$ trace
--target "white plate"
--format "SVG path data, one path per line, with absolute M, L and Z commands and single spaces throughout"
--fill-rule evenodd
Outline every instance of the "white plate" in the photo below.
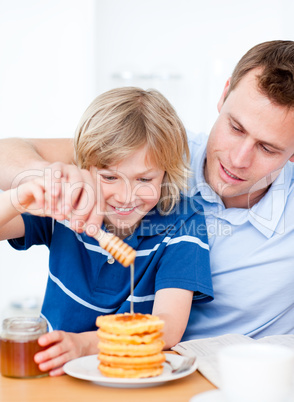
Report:
M 212 390 L 214 391 L 210 391 L 199 394 L 191 398 L 189 402 L 223 402 L 225 401 L 220 390 Z
M 164 369 L 162 374 L 156 377 L 138 379 L 112 378 L 103 376 L 97 367 L 99 362 L 97 355 L 91 355 L 72 360 L 68 362 L 64 365 L 64 369 L 65 373 L 73 377 L 94 382 L 100 385 L 112 387 L 133 388 L 147 387 L 159 385 L 163 383 L 185 377 L 192 373 L 197 369 L 198 365 L 197 360 L 190 369 L 180 373 L 171 373 L 171 368 L 168 363 L 164 363 Z M 170 354 L 166 354 L 168 360 L 173 364 L 179 364 L 183 357 L 184 356 Z

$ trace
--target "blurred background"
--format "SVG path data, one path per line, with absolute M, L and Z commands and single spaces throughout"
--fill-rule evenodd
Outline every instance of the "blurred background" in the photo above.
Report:
M 172 103 L 189 131 L 209 133 L 217 114 L 216 105 L 226 81 L 240 57 L 250 48 L 260 42 L 276 39 L 294 39 L 294 0 L 248 0 L 244 2 L 229 0 L 104 0 L 0 0 L 0 114 L 1 128 L 0 137 L 72 137 L 80 116 L 95 96 L 111 88 L 131 85 L 160 90 Z M 31 250 L 24 252 L 15 251 L 5 242 L 0 242 L 0 317 L 12 314 L 33 314 L 39 310 L 46 284 L 48 261 L 48 250 L 42 246 L 34 246 Z

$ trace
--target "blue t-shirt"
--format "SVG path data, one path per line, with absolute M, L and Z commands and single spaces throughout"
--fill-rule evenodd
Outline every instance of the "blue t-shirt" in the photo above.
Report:
M 69 228 L 66 221 L 61 221 L 24 214 L 25 238 L 10 240 L 11 245 L 17 249 L 27 249 L 33 245 L 44 244 L 50 249 L 48 281 L 41 314 L 47 319 L 50 329 L 59 329 L 71 332 L 82 332 L 96 329 L 95 322 L 98 315 L 130 312 L 130 270 L 115 261 L 109 253 L 100 247 L 97 241 L 84 233 L 78 234 Z M 137 251 L 135 262 L 134 312 L 151 313 L 156 291 L 165 288 L 180 288 L 194 291 L 193 303 L 207 302 L 213 299 L 209 259 L 209 250 L 206 227 L 202 207 L 192 198 L 183 198 L 171 214 L 163 216 L 155 208 L 143 218 L 140 225 L 133 234 L 123 240 Z

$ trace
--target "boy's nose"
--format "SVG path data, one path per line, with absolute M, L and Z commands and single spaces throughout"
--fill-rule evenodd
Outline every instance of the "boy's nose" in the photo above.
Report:
M 115 200 L 122 204 L 130 204 L 134 199 L 135 198 L 133 193 L 131 185 L 127 183 L 123 183 L 119 188 L 117 192 L 114 195 Z

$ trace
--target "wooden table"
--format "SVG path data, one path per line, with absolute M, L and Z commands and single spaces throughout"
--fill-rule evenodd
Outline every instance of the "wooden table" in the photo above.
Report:
M 155 387 L 130 389 L 122 388 L 113 388 L 101 386 L 87 381 L 81 380 L 65 375 L 58 377 L 46 377 L 34 379 L 13 379 L 0 376 L 0 401 L 7 402 L 102 402 L 187 402 L 195 395 L 210 390 L 215 389 L 215 387 L 197 371 L 196 372 L 184 378 L 169 382 Z

